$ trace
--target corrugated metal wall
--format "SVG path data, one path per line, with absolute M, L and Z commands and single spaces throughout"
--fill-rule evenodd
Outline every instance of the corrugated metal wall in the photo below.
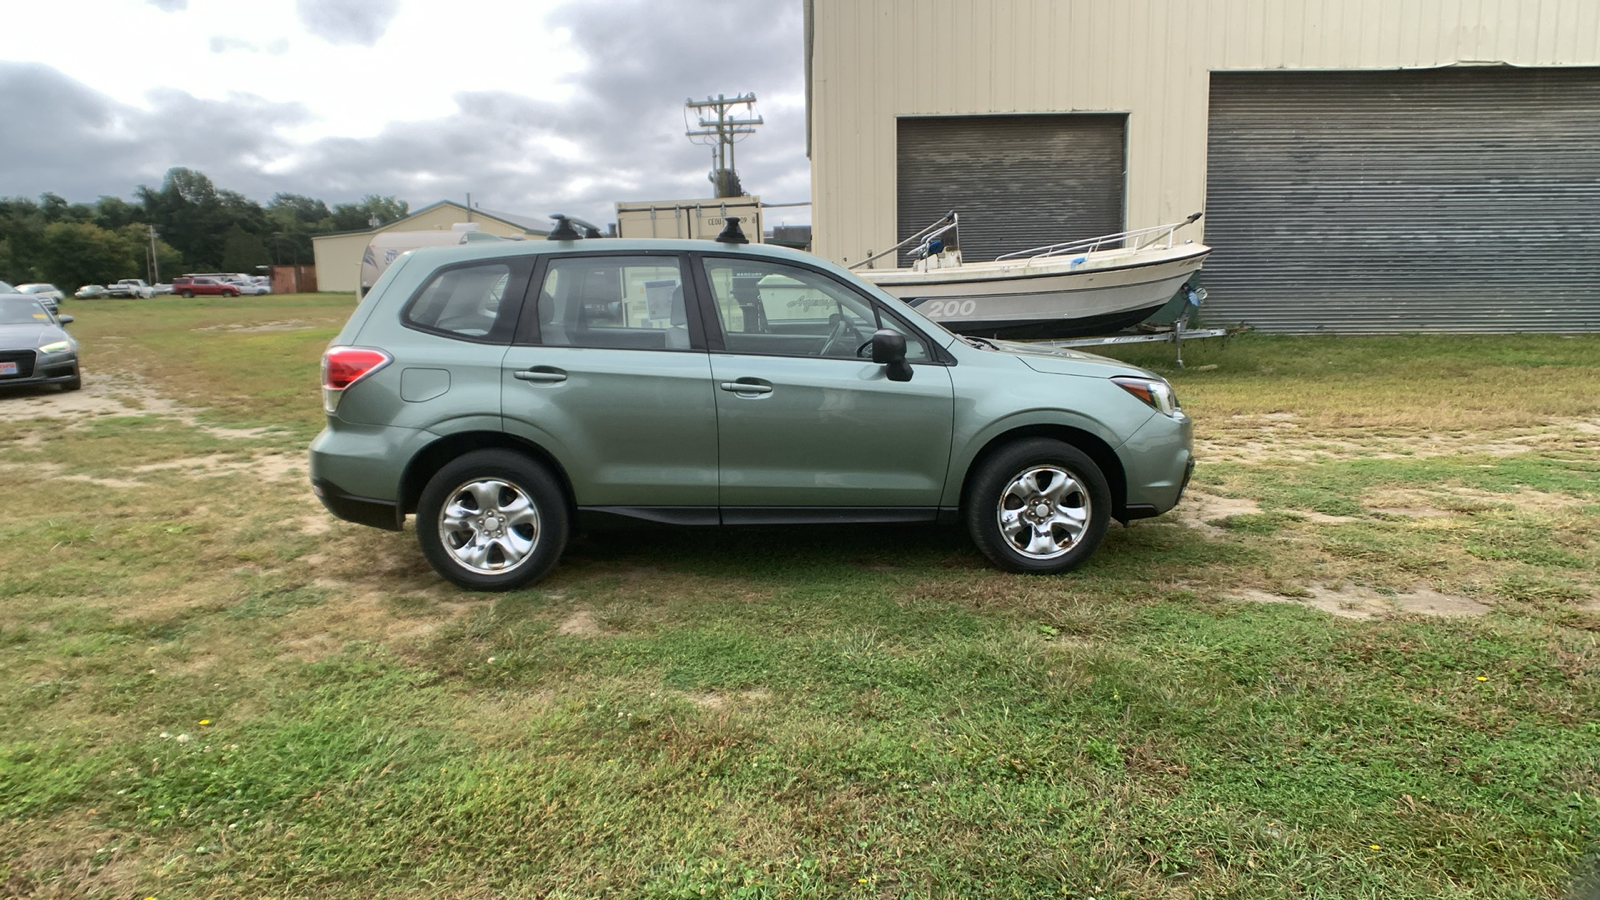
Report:
M 899 239 L 906 239 L 952 210 L 960 212 L 960 241 L 964 259 L 976 261 L 1047 244 L 1122 231 L 1126 117 L 1119 115 L 1061 115 L 904 118 L 898 124 L 897 173 Z M 909 266 L 909 258 L 902 254 L 899 265 Z
M 1214 249 L 1205 269 L 1210 321 L 1247 321 L 1261 330 L 1352 332 L 1415 331 L 1600 331 L 1600 69 L 1466 69 L 1376 73 L 1219 73 L 1212 76 L 1206 240 Z
M 859 260 L 868 249 L 889 247 L 897 236 L 897 120 L 909 116 L 1093 112 L 1128 113 L 1126 224 L 1136 228 L 1180 219 L 1201 208 L 1205 198 L 1208 77 L 1215 70 L 1312 70 L 1424 68 L 1474 62 L 1501 62 L 1519 66 L 1600 66 L 1600 3 L 1595 0 L 1126 0 L 807 0 L 813 4 L 810 111 L 813 214 L 816 252 L 833 260 Z M 1182 236 L 1200 238 L 1205 219 Z

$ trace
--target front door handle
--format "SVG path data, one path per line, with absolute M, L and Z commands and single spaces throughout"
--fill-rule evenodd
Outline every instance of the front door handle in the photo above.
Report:
M 513 371 L 513 377 L 519 380 L 535 383 L 550 384 L 565 382 L 568 377 L 567 372 L 551 367 L 534 367 L 529 369 Z
M 773 390 L 772 385 L 743 381 L 730 381 L 720 383 L 721 390 L 741 394 L 770 394 Z

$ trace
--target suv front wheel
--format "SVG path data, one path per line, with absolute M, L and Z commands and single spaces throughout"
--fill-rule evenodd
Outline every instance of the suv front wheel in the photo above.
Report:
M 963 515 L 970 534 L 977 547 L 998 567 L 1019 573 L 1052 574 L 1070 571 L 1093 553 L 1107 530 L 1111 514 L 1111 498 L 1107 482 L 1097 465 L 1079 449 L 1055 439 L 1031 438 L 1004 447 L 986 461 L 975 477 Z
M 559 485 L 546 469 L 524 455 L 512 451 L 495 449 L 470 452 L 445 465 L 431 478 L 419 497 L 416 522 L 419 544 L 433 568 L 447 580 L 470 590 L 505 591 L 529 585 L 547 573 L 557 561 L 567 541 L 569 529 L 567 508 Z

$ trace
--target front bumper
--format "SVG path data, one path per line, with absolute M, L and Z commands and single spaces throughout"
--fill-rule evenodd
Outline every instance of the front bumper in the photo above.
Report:
M 1192 420 L 1181 414 L 1174 417 L 1156 414 L 1132 436 L 1118 451 L 1124 465 L 1127 487 L 1125 519 L 1147 518 L 1159 515 L 1173 508 L 1178 503 L 1188 484 L 1194 470 Z
M 0 375 L 0 388 L 45 385 L 67 383 L 79 378 L 79 363 L 75 353 L 63 354 L 37 355 L 31 367 L 23 367 L 18 371 L 24 371 L 28 374 Z M 15 354 L 7 354 L 6 359 L 11 360 Z

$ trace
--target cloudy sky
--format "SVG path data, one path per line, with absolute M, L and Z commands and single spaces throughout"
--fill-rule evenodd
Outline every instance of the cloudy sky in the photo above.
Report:
M 533 217 L 559 212 L 612 222 L 616 201 L 710 197 L 710 151 L 685 138 L 684 100 L 754 92 L 766 124 L 738 146 L 738 168 L 745 190 L 771 203 L 809 200 L 809 168 L 805 157 L 802 24 L 798 0 L 50 0 L 8 3 L 0 63 L 0 196 L 35 196 L 49 190 L 77 203 L 106 195 L 129 197 L 137 185 L 158 186 L 169 167 L 186 166 L 263 203 L 280 190 L 340 203 L 369 194 L 395 195 L 418 208 L 445 198 Z M 773 210 L 772 224 L 809 222 L 808 210 Z

